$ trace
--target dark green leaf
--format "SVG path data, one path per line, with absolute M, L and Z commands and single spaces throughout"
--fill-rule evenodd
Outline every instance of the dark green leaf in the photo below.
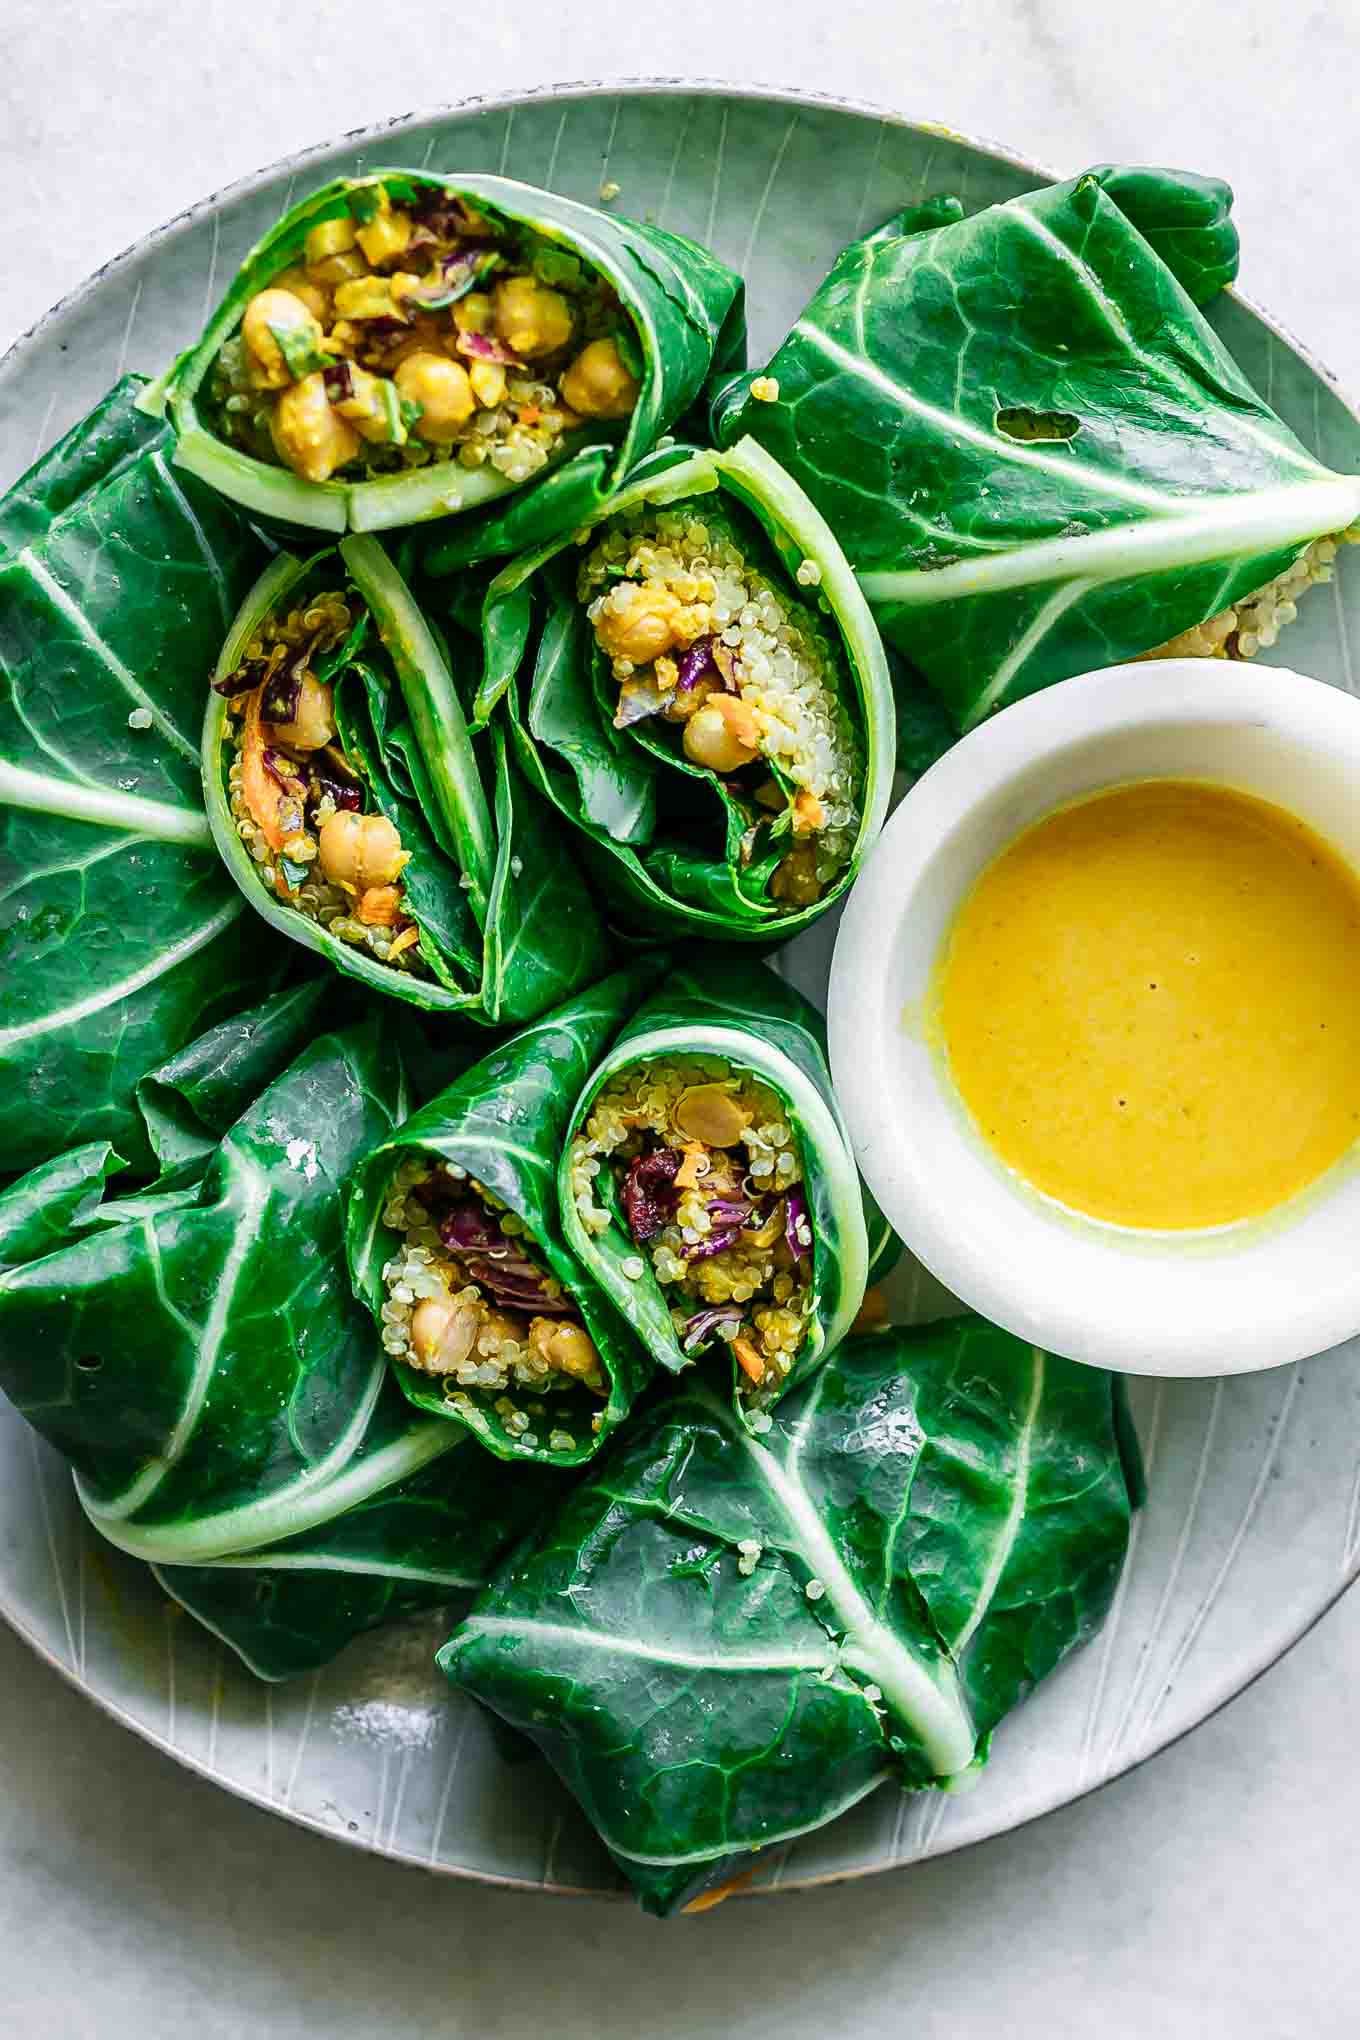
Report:
M 511 1558 L 439 1657 L 449 1676 L 535 1742 L 577 1797 L 650 1912 L 672 1913 L 702 1886 L 751 1862 L 754 1853 L 818 1827 L 892 1778 L 904 1786 L 950 1785 L 976 1768 L 996 1723 L 1105 1617 L 1126 1550 L 1130 1502 L 1108 1375 L 1048 1356 L 973 1318 L 854 1339 L 781 1408 L 763 1439 L 747 1436 L 724 1403 L 692 1376 L 635 1422 L 537 1540 Z
M 0 1031 L 0 1171 L 22 1168 L 71 1145 L 105 1139 L 136 1167 L 152 1161 L 132 1096 L 137 1081 L 214 1019 L 259 997 L 284 975 L 284 958 L 263 946 L 213 851 L 199 786 L 198 732 L 205 681 L 221 636 L 264 554 L 240 515 L 191 478 L 174 475 L 157 449 L 127 458 L 140 427 L 127 416 L 124 390 L 62 444 L 45 493 L 21 483 L 19 509 L 28 540 L 0 569 L 0 969 L 6 984 L 6 1024 Z M 80 496 L 40 533 L 35 520 L 112 454 L 111 478 Z
M 82 496 L 111 480 L 141 454 L 166 437 L 165 426 L 140 408 L 140 399 L 148 387 L 145 375 L 122 375 L 110 391 L 23 474 L 0 502 L 0 560 L 45 537 L 53 519 L 74 508 Z
M 938 691 L 958 728 L 1058 679 L 1154 649 L 1269 583 L 1315 538 L 1348 527 L 1360 513 L 1360 479 L 1330 474 L 1256 395 L 1176 278 L 1204 295 L 1232 268 L 1236 249 L 1223 186 L 1168 173 L 1104 169 L 927 231 L 881 232 L 847 248 L 767 367 L 780 389 L 776 403 L 725 398 L 721 434 L 751 433 L 804 484 L 841 539 L 885 634 Z M 1056 444 L 1041 437 L 1047 417 L 1076 421 L 1075 435 Z

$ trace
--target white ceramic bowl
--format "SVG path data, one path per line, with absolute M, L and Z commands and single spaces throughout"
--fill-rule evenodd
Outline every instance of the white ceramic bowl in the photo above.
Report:
M 1173 1375 L 1225 1374 L 1270 1367 L 1321 1351 L 1360 1330 L 1360 1169 L 1350 1157 L 1310 1190 L 1266 1218 L 1210 1232 L 1138 1233 L 1074 1215 L 1037 1194 L 994 1156 L 975 1131 L 923 1024 L 932 973 L 955 911 L 984 866 L 1021 830 L 1064 801 L 1113 785 L 1154 776 L 1194 777 L 1255 793 L 1299 815 L 1360 870 L 1360 700 L 1290 671 L 1221 661 L 1173 660 L 1117 666 L 1070 680 L 1013 706 L 965 738 L 916 784 L 895 812 L 853 892 L 838 936 L 828 998 L 833 1076 L 866 1181 L 912 1252 L 959 1298 L 1011 1331 L 1060 1354 L 1127 1372 Z

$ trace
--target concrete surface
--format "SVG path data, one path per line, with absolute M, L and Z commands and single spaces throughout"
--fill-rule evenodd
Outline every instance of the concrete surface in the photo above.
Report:
M 1352 1756 L 1360 1658 L 1360 1603 L 1353 1595 L 1286 1661 L 1220 1717 L 1168 1754 L 1089 1801 L 974 1851 L 867 1884 L 730 1906 L 665 1928 L 615 1906 L 527 1898 L 431 1879 L 346 1852 L 218 1794 L 122 1733 L 0 1630 L 0 2033 L 7 2040 L 148 2040 L 449 2035 L 479 2040 L 843 2036 L 1029 2040 L 1341 2040 L 1360 2024 L 1360 1947 L 1352 1903 L 1360 1868 L 1360 1786 Z M 953 10 L 909 0 L 789 0 L 778 10 L 707 0 L 657 12 L 614 1 L 482 10 L 205 0 L 177 6 L 8 0 L 0 13 L 0 345 L 101 260 L 190 201 L 305 141 L 462 95 L 599 75 L 686 74 L 797 85 L 873 100 L 1002 140 L 1068 171 L 1097 160 L 1173 161 L 1225 173 L 1238 188 L 1246 286 L 1356 387 L 1360 368 L 1354 307 L 1360 264 L 1345 202 L 1360 40 L 1357 10 L 1157 0 L 1118 10 L 1098 0 L 977 0 Z

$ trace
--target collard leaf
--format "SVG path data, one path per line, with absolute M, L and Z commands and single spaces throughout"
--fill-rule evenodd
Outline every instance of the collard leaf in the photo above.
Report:
M 131 456 L 126 403 L 115 398 L 57 449 L 53 465 L 20 483 L 18 511 L 26 541 L 0 568 L 0 968 L 7 983 L 5 1026 L 0 1029 L 0 1171 L 24 1168 L 75 1143 L 106 1139 L 134 1166 L 151 1161 L 132 1094 L 139 1079 L 215 1019 L 258 998 L 283 976 L 283 959 L 262 947 L 214 853 L 199 791 L 197 730 L 204 679 L 223 631 L 262 559 L 261 546 L 238 514 L 190 478 L 173 475 L 158 449 Z M 43 513 L 107 463 L 110 479 L 78 496 L 38 534 Z
M 542 1468 L 525 1468 L 510 1485 L 494 1459 L 467 1448 L 353 1507 L 315 1530 L 258 1552 L 200 1567 L 156 1566 L 158 1582 L 197 1619 L 230 1644 L 254 1674 L 271 1682 L 297 1677 L 328 1662 L 356 1635 L 426 1609 L 447 1608 L 456 1621 L 488 1579 L 504 1549 L 561 1501 L 566 1482 Z
M 397 1169 L 409 1157 L 427 1157 L 456 1166 L 485 1188 L 521 1222 L 537 1263 L 562 1284 L 599 1355 L 608 1390 L 603 1398 L 583 1388 L 552 1399 L 562 1423 L 539 1424 L 539 1433 L 565 1428 L 574 1440 L 570 1449 L 555 1449 L 545 1438 L 527 1448 L 508 1427 L 491 1391 L 452 1402 L 444 1381 L 399 1362 L 393 1364 L 403 1392 L 417 1408 L 433 1413 L 455 1436 L 466 1427 L 501 1458 L 571 1466 L 585 1462 L 628 1414 L 654 1368 L 602 1290 L 564 1245 L 556 1204 L 556 1170 L 575 1100 L 593 1066 L 643 995 L 651 969 L 637 965 L 599 983 L 493 1050 L 371 1152 L 356 1175 L 349 1202 L 346 1238 L 355 1292 L 379 1324 L 387 1295 L 382 1272 L 398 1241 L 382 1220 Z
M 733 365 L 744 335 L 741 279 L 698 244 L 652 226 L 619 218 L 499 176 L 461 174 L 451 179 L 397 167 L 332 181 L 290 210 L 250 253 L 196 346 L 177 363 L 168 382 L 168 412 L 177 436 L 176 459 L 241 504 L 290 524 L 330 531 L 367 531 L 453 517 L 462 527 L 446 562 L 450 566 L 534 546 L 593 515 L 632 467 L 695 402 L 714 364 Z M 381 187 L 397 202 L 450 193 L 488 217 L 533 230 L 594 269 L 615 291 L 645 367 L 641 390 L 628 422 L 570 434 L 563 461 L 527 483 L 515 484 L 490 464 L 470 470 L 451 458 L 377 478 L 309 484 L 287 468 L 250 457 L 214 435 L 204 404 L 204 383 L 222 345 L 236 332 L 249 299 L 301 256 L 308 231 L 327 219 L 359 217 Z
M 850 1340 L 752 1439 L 718 1397 L 692 1376 L 630 1428 L 542 1535 L 512 1556 L 439 1657 L 448 1676 L 533 1740 L 579 1800 L 648 1910 L 664 1915 L 762 1850 L 818 1827 L 892 1778 L 904 1786 L 948 1785 L 983 1760 L 993 1726 L 1104 1619 L 1126 1551 L 1130 1502 L 1108 1376 L 1041 1353 L 972 1317 Z
M 1161 173 L 1103 170 L 929 229 L 872 235 L 845 251 L 767 367 L 780 392 L 773 403 L 731 394 L 721 405 L 720 435 L 749 432 L 804 485 L 839 535 L 885 634 L 936 687 L 958 728 L 1059 678 L 1151 650 L 1268 584 L 1316 537 L 1345 529 L 1360 515 L 1360 479 L 1334 475 L 1306 450 L 1248 384 L 1177 278 L 1204 294 L 1236 259 L 1218 188 Z
M 884 646 L 833 534 L 801 490 L 749 439 L 722 455 L 668 447 L 643 464 L 608 506 L 608 515 L 684 504 L 737 538 L 748 564 L 769 577 L 807 631 L 825 642 L 827 667 L 863 759 L 858 826 L 848 860 L 814 902 L 794 904 L 772 893 L 770 881 L 787 845 L 750 786 L 731 783 L 685 757 L 675 725 L 639 718 L 621 729 L 597 668 L 597 646 L 575 589 L 576 547 L 553 540 L 509 564 L 489 586 L 484 604 L 484 667 L 476 715 L 502 714 L 511 725 L 516 756 L 528 779 L 579 832 L 580 854 L 592 881 L 624 923 L 652 941 L 676 932 L 722 941 L 772 942 L 792 936 L 829 908 L 846 891 L 885 818 L 893 772 L 893 715 Z M 514 679 L 506 672 L 506 647 L 524 645 L 523 669 Z M 532 599 L 533 628 L 523 625 L 526 590 Z M 442 565 L 442 543 L 428 555 L 431 568 Z
M 145 378 L 127 374 L 13 485 L 0 503 L 0 562 L 27 545 L 41 542 L 55 518 L 76 506 L 80 498 L 109 480 L 166 435 L 162 425 L 139 408 L 139 398 L 147 386 Z

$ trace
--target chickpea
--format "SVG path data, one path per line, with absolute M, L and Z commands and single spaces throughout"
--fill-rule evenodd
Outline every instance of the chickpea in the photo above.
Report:
M 603 650 L 613 659 L 625 659 L 636 665 L 646 664 L 669 651 L 675 643 L 674 620 L 681 608 L 678 598 L 665 587 L 649 587 L 639 583 L 619 582 L 595 620 L 596 635 Z
M 624 364 L 615 341 L 607 337 L 590 342 L 562 376 L 560 386 L 561 395 L 570 408 L 583 416 L 607 419 L 622 419 L 631 415 L 641 386 Z
M 318 321 L 301 298 L 289 290 L 272 287 L 257 293 L 249 302 L 242 321 L 242 337 L 251 361 L 253 378 L 259 387 L 281 389 L 294 381 L 277 334 L 284 331 L 301 345 L 319 346 L 323 335 Z
M 313 266 L 354 248 L 356 244 L 356 229 L 352 220 L 344 215 L 321 221 L 310 229 L 305 238 L 304 247 L 304 258 L 307 265 Z
M 346 883 L 362 894 L 371 887 L 393 884 L 410 857 L 403 849 L 397 829 L 386 817 L 376 814 L 361 815 L 349 810 L 339 810 L 324 822 L 318 840 L 319 862 L 326 877 L 332 884 Z
M 316 371 L 283 390 L 273 408 L 271 430 L 274 444 L 282 460 L 305 480 L 321 483 L 359 454 L 361 440 L 348 421 L 339 416 L 328 401 L 322 371 Z
M 687 1138 L 720 1148 L 735 1145 L 750 1124 L 752 1116 L 749 1110 L 738 1103 L 723 1084 L 717 1082 L 690 1087 L 683 1092 L 672 1115 L 676 1128 Z
M 530 1324 L 528 1343 L 531 1350 L 556 1371 L 572 1376 L 598 1392 L 604 1393 L 605 1382 L 597 1351 L 587 1333 L 579 1326 L 559 1320 L 537 1317 Z
M 480 1331 L 482 1319 L 480 1311 L 473 1304 L 456 1304 L 446 1295 L 424 1299 L 416 1308 L 411 1323 L 412 1364 L 432 1374 L 450 1374 L 472 1354 Z
M 394 379 L 400 396 L 407 401 L 421 404 L 422 414 L 413 427 L 420 438 L 435 445 L 450 443 L 475 412 L 476 402 L 467 373 L 462 366 L 445 356 L 419 352 L 406 357 L 396 368 Z
M 715 694 L 684 724 L 683 751 L 693 762 L 721 773 L 733 772 L 750 763 L 759 755 L 758 729 L 753 711 L 738 695 Z
M 305 672 L 301 681 L 296 709 L 291 720 L 264 725 L 267 741 L 293 750 L 306 752 L 318 750 L 333 740 L 336 733 L 332 688 L 316 679 L 312 673 Z
M 295 267 L 287 270 L 275 279 L 274 288 L 285 290 L 300 300 L 315 319 L 324 326 L 329 324 L 332 313 L 331 298 L 325 288 L 312 280 L 304 269 Z
M 574 322 L 571 308 L 563 294 L 542 285 L 529 275 L 510 278 L 497 285 L 494 294 L 497 333 L 517 355 L 530 359 L 555 353 L 570 341 Z
M 791 851 L 782 858 L 770 881 L 770 893 L 773 898 L 790 906 L 799 907 L 813 904 L 821 897 L 822 887 L 816 873 L 816 852 L 810 847 Z

